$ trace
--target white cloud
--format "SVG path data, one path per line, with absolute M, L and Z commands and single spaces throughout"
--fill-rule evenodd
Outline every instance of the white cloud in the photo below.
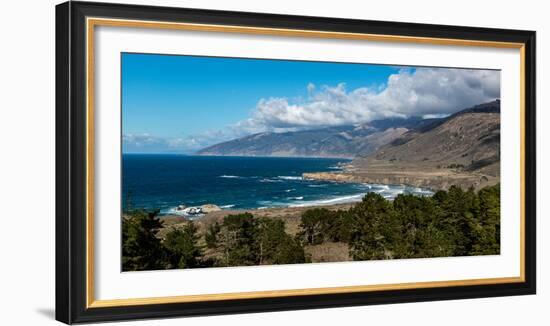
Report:
M 315 87 L 315 84 L 314 84 L 310 82 L 309 84 L 308 82 L 307 89 L 308 93 L 312 93 L 315 89 L 316 85 Z
M 146 133 L 142 134 L 123 134 L 122 139 L 123 153 L 187 153 L 196 151 L 218 141 L 219 137 L 212 133 L 206 133 L 196 136 L 176 137 L 163 137 L 153 136 Z
M 446 113 L 442 113 L 438 114 L 439 113 L 435 113 L 433 114 L 428 114 L 422 115 L 422 118 L 425 119 L 431 119 L 444 118 L 449 116 L 451 114 Z
M 420 68 L 413 71 L 405 69 L 389 76 L 386 87 L 382 89 L 364 87 L 348 91 L 344 82 L 333 87 L 325 86 L 318 90 L 313 83 L 307 85 L 309 97 L 306 101 L 293 100 L 278 97 L 259 100 L 251 118 L 239 122 L 234 128 L 241 128 L 249 133 L 269 130 L 363 123 L 389 117 L 428 116 L 447 115 L 477 104 L 493 100 L 500 97 L 500 71 L 458 69 Z

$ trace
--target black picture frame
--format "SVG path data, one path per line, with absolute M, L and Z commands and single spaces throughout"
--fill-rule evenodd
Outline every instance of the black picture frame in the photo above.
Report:
M 535 31 L 530 31 L 359 20 L 190 9 L 71 1 L 56 5 L 56 319 L 66 324 L 134 319 L 258 312 L 410 302 L 534 294 L 536 290 L 536 180 L 535 55 Z M 86 193 L 86 163 L 87 159 L 86 142 L 86 17 L 107 17 L 121 19 L 147 20 L 307 30 L 485 41 L 524 43 L 525 59 L 525 140 L 525 201 L 524 282 L 396 290 L 295 296 L 198 302 L 153 304 L 92 308 L 87 306 L 86 219 L 87 200 Z

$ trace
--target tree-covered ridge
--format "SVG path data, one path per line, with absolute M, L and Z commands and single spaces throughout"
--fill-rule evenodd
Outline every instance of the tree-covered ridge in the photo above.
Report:
M 298 231 L 294 234 L 289 234 L 283 219 L 263 217 L 257 217 L 250 213 L 227 215 L 219 222 L 212 223 L 200 230 L 194 221 L 188 221 L 182 228 L 173 228 L 163 237 L 158 236 L 158 231 L 163 228 L 162 219 L 158 219 L 158 211 L 151 212 L 135 211 L 125 213 L 122 225 L 123 251 L 122 264 L 125 271 L 139 270 L 260 265 L 306 263 L 311 262 L 311 258 L 305 249 L 312 246 L 329 243 L 341 243 L 346 245 L 353 260 L 374 260 L 479 255 L 494 255 L 500 253 L 500 189 L 497 185 L 484 188 L 477 192 L 472 189 L 465 191 L 455 185 L 447 191 L 439 191 L 431 197 L 408 195 L 399 195 L 392 201 L 385 199 L 377 193 L 369 193 L 357 204 L 346 210 L 331 210 L 324 208 L 311 208 L 302 214 Z

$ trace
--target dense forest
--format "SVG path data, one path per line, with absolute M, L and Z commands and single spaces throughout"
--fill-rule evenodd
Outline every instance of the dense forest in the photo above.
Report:
M 309 263 L 311 259 L 304 248 L 328 242 L 346 243 L 352 260 L 375 260 L 500 254 L 500 186 L 485 187 L 477 192 L 472 189 L 465 191 L 455 185 L 447 191 L 438 191 L 431 198 L 406 194 L 398 195 L 393 201 L 387 200 L 377 193 L 369 193 L 358 203 L 346 210 L 331 210 L 324 208 L 311 208 L 302 214 L 298 232 L 294 234 L 287 233 L 284 219 L 261 217 L 256 217 L 251 213 L 228 215 L 218 222 L 212 223 L 201 230 L 196 222 L 188 221 L 183 227 L 171 229 L 161 237 L 158 232 L 164 227 L 158 211 L 133 210 L 124 212 L 122 220 L 122 267 L 124 271 L 280 264 Z

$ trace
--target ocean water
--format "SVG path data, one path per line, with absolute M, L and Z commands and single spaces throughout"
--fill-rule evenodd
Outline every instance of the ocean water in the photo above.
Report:
M 397 185 L 353 184 L 303 180 L 301 176 L 304 172 L 338 171 L 340 164 L 350 162 L 345 159 L 311 158 L 232 157 L 194 156 L 175 155 L 124 154 L 122 158 L 122 201 L 123 207 L 154 209 L 160 209 L 162 214 L 171 214 L 180 213 L 174 209 L 179 205 L 196 206 L 207 204 L 215 204 L 224 209 L 252 209 L 274 207 L 312 206 L 352 202 L 360 201 L 367 192 L 377 192 L 386 198 L 391 199 L 401 193 L 413 193 L 421 195 L 431 195 L 430 191 L 413 187 Z

